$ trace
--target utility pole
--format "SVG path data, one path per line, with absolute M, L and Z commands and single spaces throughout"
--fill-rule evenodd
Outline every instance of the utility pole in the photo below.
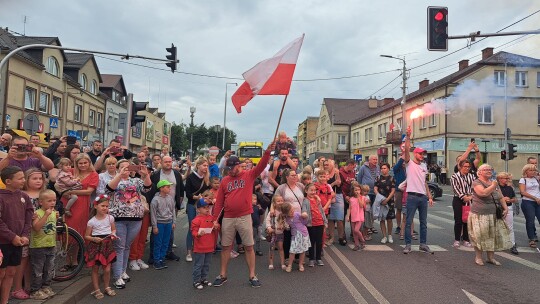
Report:
M 388 55 L 380 55 L 381 57 L 397 59 L 403 62 L 402 75 L 402 98 L 401 102 L 402 120 L 401 131 L 402 129 L 402 134 L 405 134 L 407 126 L 406 113 L 405 105 L 406 101 L 407 76 L 406 63 L 405 58 L 400 58 Z

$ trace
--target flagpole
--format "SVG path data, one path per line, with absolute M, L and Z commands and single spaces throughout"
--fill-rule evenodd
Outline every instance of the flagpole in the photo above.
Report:
M 277 137 L 277 136 L 280 124 L 282 117 L 282 116 L 287 99 L 288 95 L 285 95 L 284 101 L 282 106 L 279 118 L 276 129 L 275 134 L 272 140 L 273 142 Z

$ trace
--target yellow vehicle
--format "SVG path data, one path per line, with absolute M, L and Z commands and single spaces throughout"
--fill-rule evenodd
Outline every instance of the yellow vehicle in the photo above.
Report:
M 244 161 L 247 158 L 251 159 L 254 165 L 258 164 L 264 152 L 263 143 L 261 142 L 240 142 L 238 145 L 237 156 L 239 157 L 240 161 Z

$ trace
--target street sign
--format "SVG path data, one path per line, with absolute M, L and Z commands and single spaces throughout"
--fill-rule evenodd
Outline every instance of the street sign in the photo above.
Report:
M 39 120 L 37 116 L 37 115 L 31 113 L 26 116 L 23 123 L 25 132 L 30 135 L 35 134 L 39 129 Z
M 80 140 L 81 138 L 78 132 L 74 130 L 67 130 L 67 136 L 72 136 L 77 138 L 77 140 Z
M 57 117 L 51 117 L 50 120 L 50 128 L 58 128 L 59 122 Z
M 354 155 L 354 159 L 357 163 L 358 162 L 362 161 L 362 155 L 360 154 L 356 154 Z
M 213 146 L 209 148 L 209 154 L 214 155 L 218 155 L 219 153 L 219 148 L 215 146 Z
M 8 114 L 6 114 L 5 118 L 6 122 L 10 122 L 11 118 L 12 117 Z

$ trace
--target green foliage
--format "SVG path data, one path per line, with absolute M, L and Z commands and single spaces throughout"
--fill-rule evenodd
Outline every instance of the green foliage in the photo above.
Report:
M 200 125 L 193 125 L 193 126 L 182 123 L 177 125 L 174 122 L 171 128 L 171 152 L 180 155 L 188 154 L 191 143 L 191 135 L 193 135 L 193 145 L 194 155 L 198 154 L 199 149 L 214 146 L 221 148 L 223 141 L 223 131 L 220 126 L 219 129 L 213 126 L 207 128 L 204 123 Z M 234 131 L 227 129 L 226 132 L 226 138 L 225 142 L 226 150 L 230 149 L 231 144 L 235 142 L 237 136 Z

